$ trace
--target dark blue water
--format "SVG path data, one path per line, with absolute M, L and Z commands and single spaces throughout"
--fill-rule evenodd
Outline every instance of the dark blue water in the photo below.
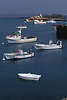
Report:
M 16 44 L 6 44 L 5 36 L 8 34 L 13 33 L 11 32 L 17 31 L 16 26 L 18 24 L 24 24 L 24 19 L 6 18 L 1 18 L 0 20 L 0 100 L 61 100 L 62 98 L 67 96 L 67 40 L 62 40 L 63 44 L 63 49 L 53 50 L 36 51 L 33 46 L 34 44 L 34 43 Z M 37 42 L 44 43 L 48 43 L 49 40 L 53 40 L 55 42 L 57 41 L 56 36 L 56 32 L 55 27 L 50 24 L 40 25 L 35 25 L 32 23 L 27 23 L 28 29 L 23 29 L 23 35 L 29 36 L 30 35 L 39 37 Z M 17 49 L 22 49 L 25 51 L 29 50 L 31 47 L 35 53 L 35 57 L 21 60 L 15 61 L 8 61 L 4 62 L 2 61 L 3 53 L 6 52 L 12 52 L 16 50 Z M 30 81 L 20 80 L 17 76 L 17 75 L 19 72 L 23 72 L 27 73 L 28 72 L 37 74 L 41 74 L 42 76 L 40 80 L 41 81 L 36 82 L 34 81 Z M 5 44 L 1 44 L 3 42 L 5 42 Z

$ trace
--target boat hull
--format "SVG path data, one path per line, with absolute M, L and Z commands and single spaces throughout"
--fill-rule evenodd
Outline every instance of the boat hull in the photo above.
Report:
M 62 46 L 54 44 L 50 45 L 43 45 L 39 44 L 41 45 L 38 44 L 34 46 L 36 47 L 35 48 L 40 50 L 43 49 L 41 50 L 45 49 L 43 50 L 49 50 L 58 49 L 62 48 Z
M 41 75 L 37 75 L 29 74 L 18 74 L 19 78 L 26 80 L 31 80 L 34 81 L 32 80 L 38 81 L 40 79 Z
M 24 43 L 33 42 L 37 41 L 37 38 L 35 37 L 36 38 L 26 39 L 15 40 L 9 39 L 7 40 L 9 44 L 10 43 Z
M 22 59 L 29 58 L 34 56 L 34 53 L 30 53 L 32 54 L 19 55 L 10 55 L 12 54 L 8 55 L 4 55 L 3 60 L 17 60 Z

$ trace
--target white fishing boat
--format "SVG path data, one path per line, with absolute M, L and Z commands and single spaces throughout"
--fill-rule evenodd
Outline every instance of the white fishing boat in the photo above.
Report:
M 54 49 L 58 49 L 62 48 L 62 41 L 57 41 L 56 45 L 55 43 L 54 45 L 53 41 L 49 41 L 49 44 L 35 44 L 35 48 L 40 50 L 41 49 L 50 50 Z
M 40 79 L 41 75 L 34 74 L 28 73 L 18 73 L 19 78 L 27 80 L 33 80 L 38 81 Z
M 15 60 L 27 58 L 35 56 L 34 55 L 34 51 L 33 53 L 30 49 L 29 52 L 23 52 L 23 50 L 18 50 L 14 53 L 4 53 L 3 58 L 3 60 Z
M 46 24 L 46 21 L 40 20 L 34 20 L 34 24 Z
M 21 30 L 23 28 L 21 28 L 16 32 L 12 33 L 11 35 L 7 35 L 6 38 L 6 39 L 8 42 L 9 43 L 24 43 L 33 42 L 37 40 L 37 37 L 33 36 L 24 36 L 23 38 Z
M 48 21 L 45 22 L 48 23 L 52 23 L 52 24 L 56 23 L 56 21 L 52 19 Z

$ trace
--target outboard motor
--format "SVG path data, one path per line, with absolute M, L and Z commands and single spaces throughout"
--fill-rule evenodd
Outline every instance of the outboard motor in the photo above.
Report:
M 57 46 L 58 45 L 62 47 L 62 41 L 58 40 L 57 42 Z
M 61 40 L 60 42 L 60 46 L 63 47 L 62 42 Z
M 58 40 L 57 43 L 57 45 L 60 45 L 60 40 Z

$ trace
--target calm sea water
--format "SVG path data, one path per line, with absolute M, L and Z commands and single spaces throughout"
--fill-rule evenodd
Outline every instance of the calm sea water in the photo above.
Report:
M 5 37 L 7 34 L 11 34 L 12 32 L 17 31 L 16 26 L 18 24 L 24 24 L 24 19 L 8 18 L 0 18 L 0 95 L 0 100 L 61 100 L 62 98 L 67 96 L 67 40 L 62 40 L 63 44 L 63 49 L 54 50 L 50 50 L 36 51 L 33 46 L 34 46 L 35 43 L 16 44 L 8 44 L 7 46 L 6 42 Z M 54 26 L 52 26 L 52 24 L 39 25 L 35 25 L 32 23 L 27 23 L 28 28 L 27 29 L 23 29 L 23 35 L 30 36 L 28 35 L 37 36 L 38 38 L 37 42 L 40 43 L 48 43 L 49 40 L 53 40 L 55 42 L 57 41 L 56 36 L 56 30 Z M 28 51 L 31 47 L 35 53 L 35 57 L 21 60 L 15 61 L 8 61 L 4 62 L 2 61 L 3 53 L 6 52 L 13 52 L 17 49 L 23 49 L 24 51 Z M 21 80 L 17 77 L 17 74 L 20 72 L 40 74 L 42 75 L 41 80 L 37 82 L 33 81 L 29 81 Z M 1 43 L 5 42 L 4 43 L 6 44 L 1 44 Z

